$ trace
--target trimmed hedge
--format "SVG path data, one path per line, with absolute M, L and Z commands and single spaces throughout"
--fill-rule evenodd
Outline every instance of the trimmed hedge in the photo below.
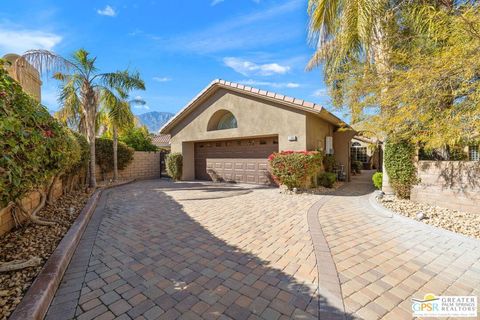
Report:
M 337 179 L 336 174 L 331 172 L 323 172 L 325 173 L 321 173 L 317 178 L 317 184 L 327 188 L 332 188 Z
M 271 173 L 274 179 L 278 184 L 287 186 L 289 189 L 296 188 L 307 188 L 312 177 L 321 170 L 322 162 L 322 155 L 316 151 L 283 151 L 278 153 L 273 153 L 268 159 Z
M 166 169 L 168 174 L 174 181 L 178 181 L 181 179 L 183 170 L 183 157 L 181 153 L 171 153 L 167 155 L 166 160 Z
M 381 172 L 377 172 L 372 176 L 372 180 L 375 187 L 379 190 L 383 189 L 382 188 L 383 174 Z
M 352 171 L 358 174 L 360 174 L 362 169 L 363 169 L 363 163 L 359 161 L 352 161 L 351 163 L 351 167 Z
M 102 179 L 105 179 L 107 173 L 112 172 L 114 168 L 113 165 L 113 140 L 109 139 L 101 138 L 97 138 L 95 141 L 95 149 L 96 163 L 100 168 L 102 176 Z M 133 148 L 129 147 L 123 142 L 119 141 L 118 143 L 117 152 L 118 170 L 125 169 L 129 163 L 133 160 L 133 156 L 135 151 Z
M 22 90 L 20 84 L 10 77 L 4 67 L 4 62 L 0 58 L 0 148 L 3 152 L 0 156 L 0 207 L 6 207 L 10 201 L 14 202 L 21 199 L 26 193 L 36 190 L 41 189 L 49 183 L 54 176 L 73 170 L 75 166 L 81 165 L 83 154 L 81 147 L 72 131 L 63 125 L 51 116 L 46 108 Z
M 417 183 L 416 172 L 416 168 L 414 164 L 415 148 L 413 144 L 405 141 L 394 142 L 388 141 L 385 146 L 384 151 L 384 161 L 386 170 L 392 187 L 399 198 L 409 198 L 412 186 Z

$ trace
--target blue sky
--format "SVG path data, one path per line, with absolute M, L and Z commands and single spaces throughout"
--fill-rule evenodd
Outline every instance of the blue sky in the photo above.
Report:
M 327 107 L 330 105 L 321 70 L 305 71 L 305 67 L 314 50 L 307 40 L 308 17 L 306 12 L 307 0 L 160 0 L 130 1 L 125 0 L 83 1 L 22 0 L 3 2 L 0 14 L 0 55 L 11 52 L 20 53 L 32 48 L 48 49 L 67 56 L 79 48 L 84 48 L 96 56 L 101 71 L 107 72 L 127 68 L 139 71 L 146 83 L 147 91 L 133 92 L 132 96 L 141 96 L 147 101 L 147 106 L 136 106 L 133 111 L 138 114 L 150 111 L 161 111 L 176 112 L 214 79 L 219 78 L 273 91 L 319 103 Z M 42 102 L 52 110 L 57 110 L 57 83 L 51 79 L 44 79 Z

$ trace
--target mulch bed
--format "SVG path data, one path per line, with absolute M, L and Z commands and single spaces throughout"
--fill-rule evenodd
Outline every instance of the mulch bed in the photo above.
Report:
M 6 273 L 0 273 L 0 320 L 6 320 L 20 302 L 23 296 L 32 283 L 44 264 L 55 249 L 60 241 L 73 223 L 85 205 L 90 195 L 82 191 L 65 195 L 60 198 L 52 205 L 47 205 L 39 214 L 39 216 L 49 219 L 61 221 L 53 226 L 42 226 L 30 224 L 14 229 L 0 238 L 0 262 L 6 262 L 14 260 L 27 260 L 33 257 L 38 257 L 42 259 L 42 263 L 40 265 Z

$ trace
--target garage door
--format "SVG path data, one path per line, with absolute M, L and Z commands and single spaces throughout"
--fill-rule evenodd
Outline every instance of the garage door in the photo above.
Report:
M 203 180 L 211 180 L 208 170 L 212 172 L 226 181 L 242 183 L 265 184 L 270 184 L 271 180 L 268 174 L 268 156 L 274 152 L 278 152 L 278 139 L 275 137 L 267 138 L 243 139 L 236 140 L 203 142 L 195 143 L 195 173 L 196 179 Z

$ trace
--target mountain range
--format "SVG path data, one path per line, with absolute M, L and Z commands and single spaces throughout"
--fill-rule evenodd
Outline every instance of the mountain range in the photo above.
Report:
M 174 116 L 174 114 L 169 112 L 165 112 L 151 111 L 153 112 L 142 113 L 144 114 L 136 115 L 136 116 L 143 125 L 147 126 L 148 130 L 153 133 L 158 133 L 158 131 L 168 120 Z

